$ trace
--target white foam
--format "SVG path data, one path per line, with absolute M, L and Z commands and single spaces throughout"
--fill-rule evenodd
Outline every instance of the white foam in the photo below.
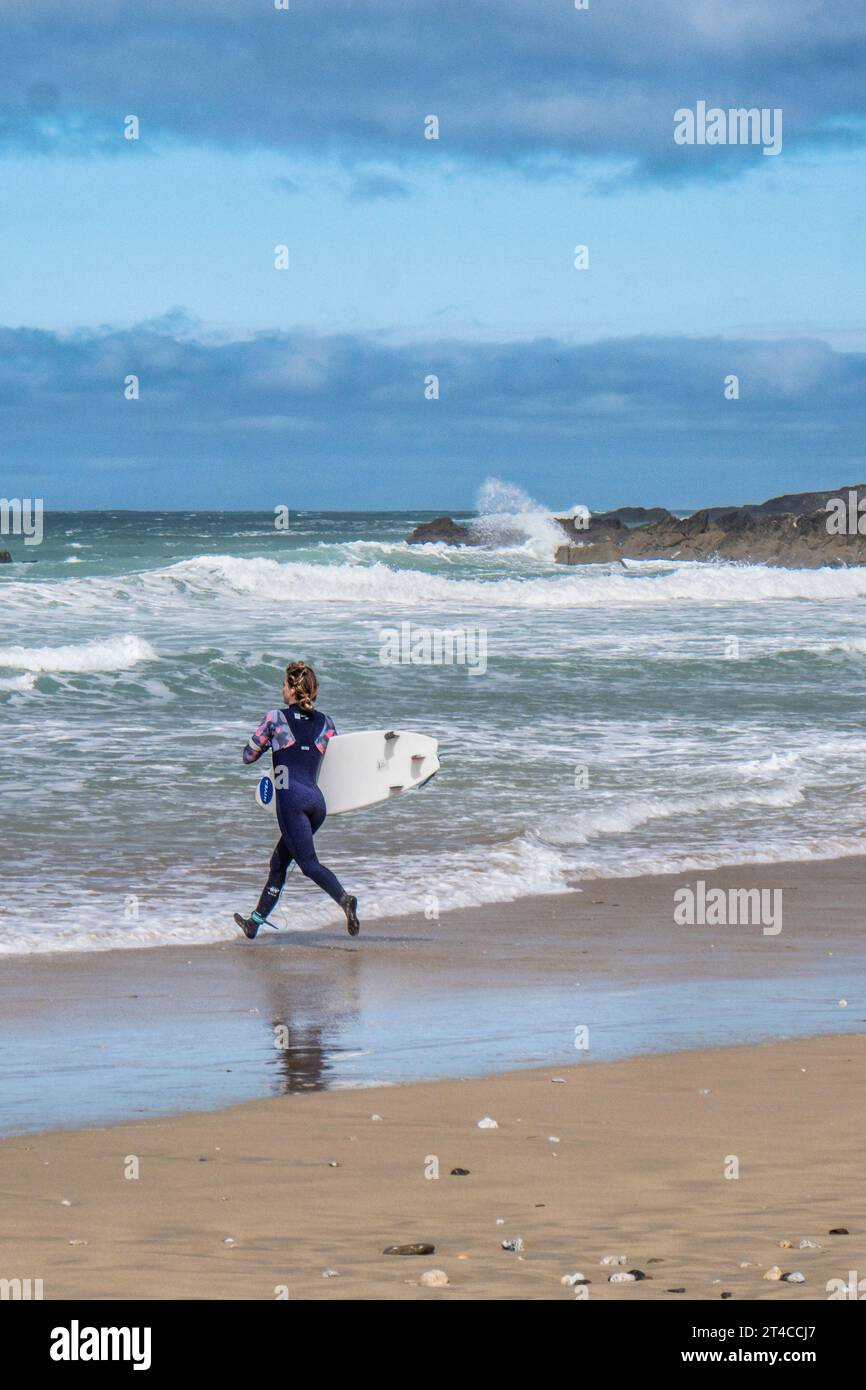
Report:
M 159 660 L 157 654 L 149 643 L 134 635 L 126 634 L 89 642 L 52 647 L 30 648 L 11 646 L 0 648 L 0 666 L 34 672 L 108 672 L 130 669 L 140 662 Z
M 565 533 L 552 516 L 549 508 L 543 507 L 519 487 L 489 476 L 479 491 L 477 502 L 478 517 L 469 524 L 488 543 L 495 545 L 521 538 L 526 548 L 542 560 L 553 561 L 557 547 L 565 544 Z

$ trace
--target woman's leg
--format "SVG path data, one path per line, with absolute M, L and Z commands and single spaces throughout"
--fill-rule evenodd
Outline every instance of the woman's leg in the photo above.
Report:
M 324 800 L 320 798 L 322 804 L 313 801 L 306 810 L 298 806 L 278 802 L 278 817 L 284 840 L 288 847 L 290 858 L 294 859 L 303 874 L 317 884 L 341 906 L 346 894 L 340 882 L 330 869 L 320 863 L 315 851 L 313 836 L 325 819 Z
M 270 860 L 268 881 L 263 889 L 256 907 L 253 920 L 258 916 L 263 922 L 276 905 L 281 893 L 292 857 L 282 835 L 275 847 Z

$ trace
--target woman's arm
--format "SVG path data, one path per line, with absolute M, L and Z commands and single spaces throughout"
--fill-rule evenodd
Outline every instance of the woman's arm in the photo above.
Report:
M 256 761 L 266 749 L 270 748 L 272 741 L 275 711 L 268 711 L 264 718 L 252 733 L 248 742 L 243 751 L 242 757 L 245 764 L 250 764 Z

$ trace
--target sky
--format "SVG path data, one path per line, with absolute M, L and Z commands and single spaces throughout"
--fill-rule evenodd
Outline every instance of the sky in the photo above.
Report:
M 5 496 L 43 496 L 46 507 L 254 507 L 286 502 L 298 508 L 470 508 L 485 477 L 496 474 L 551 505 L 717 505 L 864 480 L 866 325 L 860 288 L 866 221 L 866 12 L 860 0 L 592 0 L 580 10 L 572 0 L 313 0 L 150 0 L 144 8 L 102 0 L 5 0 L 0 69 L 0 417 L 4 446 L 0 488 Z M 767 155 L 760 144 L 678 144 L 675 113 L 699 105 L 781 112 L 781 151 Z M 275 248 L 285 246 L 288 268 L 275 268 Z

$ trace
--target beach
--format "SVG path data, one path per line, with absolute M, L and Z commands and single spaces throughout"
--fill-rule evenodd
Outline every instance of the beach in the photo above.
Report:
M 258 942 L 16 958 L 4 964 L 7 1051 L 6 1138 L 0 1140 L 0 1249 L 5 1277 L 43 1278 L 46 1298 L 274 1298 L 279 1288 L 298 1298 L 574 1298 L 560 1278 L 581 1272 L 592 1298 L 826 1298 L 825 1282 L 866 1266 L 866 1225 L 861 1180 L 866 1047 L 861 916 L 863 861 L 851 858 L 582 883 L 582 891 L 444 913 L 438 921 L 379 921 L 356 941 L 334 931 L 269 935 Z M 677 925 L 673 893 L 700 877 L 708 888 L 755 887 L 784 893 L 781 931 L 770 936 L 758 925 Z M 620 1286 L 607 1284 L 606 1255 L 621 1255 L 649 1278 Z M 383 1256 L 386 1245 L 433 1243 L 431 1256 Z M 418 1285 L 421 1272 L 443 1268 L 451 1283 L 441 1290 Z M 805 1274 L 803 1285 L 763 1280 L 771 1266 Z M 505 1252 L 499 1242 L 518 1237 L 526 1249 Z
M 7 1140 L 2 1143 L 1 1256 L 6 1276 L 42 1278 L 47 1299 L 572 1299 L 717 1299 L 825 1300 L 827 1282 L 866 1267 L 866 1233 L 862 1189 L 862 1126 L 866 1040 L 859 1035 L 685 1053 L 362 1092 L 291 1097 L 135 1125 Z M 608 1255 L 624 1255 L 626 1270 L 640 1269 L 646 1280 L 609 1284 Z M 422 1256 L 384 1255 L 387 1245 L 431 1243 L 436 1253 Z M 772 1266 L 806 1276 L 803 1284 L 766 1281 L 762 1275 Z M 420 1275 L 443 1269 L 450 1283 L 441 1289 L 418 1285 Z M 560 1283 L 566 1274 L 582 1274 L 591 1284 L 570 1289 Z M 733 1155 L 739 1160 L 739 1178 L 724 1177 Z M 506 1251 L 502 1240 L 522 1239 L 523 1251 Z M 478 1121 L 489 1115 L 499 1128 L 478 1129 Z M 139 1177 L 124 1177 L 137 1158 Z M 803 1238 L 821 1248 L 797 1248 Z

